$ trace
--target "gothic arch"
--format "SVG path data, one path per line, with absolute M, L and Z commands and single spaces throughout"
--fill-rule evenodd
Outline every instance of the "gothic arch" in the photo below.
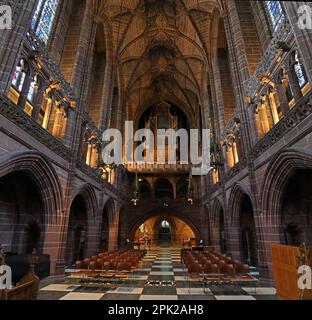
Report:
M 114 219 L 114 217 L 116 209 L 114 200 L 111 198 L 109 198 L 106 202 L 103 209 L 103 213 L 105 211 L 107 214 L 108 220 L 110 224 Z
M 76 197 L 80 195 L 82 196 L 86 204 L 88 213 L 88 219 L 95 220 L 97 220 L 99 212 L 97 197 L 93 188 L 89 183 L 85 183 L 78 188 L 72 198 L 71 203 L 72 204 Z
M 267 225 L 280 225 L 282 197 L 290 177 L 301 169 L 312 169 L 312 155 L 305 152 L 305 150 L 295 149 L 288 149 L 280 152 L 275 156 L 269 165 L 265 175 L 261 190 L 263 191 L 261 204 L 263 220 Z
M 167 196 L 165 197 L 173 198 L 174 196 L 174 191 L 175 187 L 171 180 L 171 179 L 163 177 L 159 177 L 155 182 L 154 184 L 154 188 L 156 196 L 157 197 L 159 196 L 160 198 L 160 194 L 158 194 L 158 192 L 162 193 L 161 189 L 158 189 L 159 185 L 162 183 L 166 184 L 169 188 L 170 186 L 170 190 Z M 162 197 L 164 197 L 163 195 Z
M 250 199 L 252 203 L 252 204 L 254 208 L 254 204 L 251 195 L 251 193 L 247 186 L 243 183 L 238 183 L 232 188 L 228 202 L 228 206 L 227 207 L 230 213 L 229 217 L 232 224 L 239 220 L 240 203 L 244 196 L 245 195 L 247 195 Z
M 5 176 L 11 173 L 20 171 L 26 173 L 35 182 L 39 189 L 44 206 L 46 225 L 56 224 L 61 217 L 63 204 L 62 201 L 62 191 L 60 182 L 56 172 L 52 165 L 49 162 L 42 154 L 36 151 L 28 151 L 26 152 L 17 152 L 4 155 L 0 157 L 0 178 Z
M 213 201 L 211 208 L 210 233 L 211 233 L 210 238 L 215 248 L 218 248 L 220 252 L 225 253 L 226 251 L 226 231 L 225 214 L 224 207 L 221 200 L 217 198 Z
M 137 229 L 146 221 L 155 216 L 158 216 L 160 211 L 161 213 L 162 211 L 161 216 L 171 217 L 175 217 L 181 220 L 187 224 L 192 230 L 196 237 L 197 238 L 199 238 L 200 232 L 198 227 L 187 217 L 179 212 L 175 212 L 175 211 L 171 209 L 168 211 L 162 208 L 158 208 L 160 209 L 153 210 L 149 212 L 148 212 L 131 226 L 130 226 L 129 230 L 129 234 L 131 239 L 133 238 Z
M 218 215 L 221 209 L 224 213 L 224 205 L 223 207 L 222 203 L 220 199 L 216 198 L 217 199 L 214 199 L 211 207 L 212 213 L 213 221 L 211 221 L 211 222 L 215 223 Z

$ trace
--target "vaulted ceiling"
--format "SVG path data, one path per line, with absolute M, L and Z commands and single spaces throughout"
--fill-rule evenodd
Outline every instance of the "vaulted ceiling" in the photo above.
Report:
M 94 0 L 110 27 L 109 35 L 112 49 L 118 60 L 118 72 L 119 82 L 130 109 L 130 113 L 135 114 L 140 106 L 158 100 L 166 99 L 189 108 L 193 108 L 200 103 L 200 99 L 204 88 L 207 84 L 207 79 L 212 38 L 213 25 L 222 10 L 220 1 L 216 0 L 205 1 L 201 0 L 110 0 L 104 1 Z

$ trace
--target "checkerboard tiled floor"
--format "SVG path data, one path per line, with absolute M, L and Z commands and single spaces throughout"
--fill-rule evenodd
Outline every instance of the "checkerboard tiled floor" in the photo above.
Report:
M 261 287 L 252 282 L 245 282 L 239 286 L 235 285 L 210 286 L 204 290 L 202 283 L 195 280 L 188 280 L 187 275 L 180 260 L 180 249 L 166 248 L 159 248 L 149 251 L 143 260 L 140 267 L 135 271 L 131 281 L 127 284 L 121 287 L 85 287 L 77 285 L 69 285 L 65 283 L 52 284 L 41 287 L 39 298 L 41 300 L 258 300 L 271 300 L 275 299 L 275 288 Z M 159 281 L 165 281 L 172 282 L 172 285 L 164 286 L 157 286 Z M 251 274 L 257 275 L 256 269 Z

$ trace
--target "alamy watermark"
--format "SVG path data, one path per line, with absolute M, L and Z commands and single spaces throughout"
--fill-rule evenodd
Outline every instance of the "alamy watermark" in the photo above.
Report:
M 184 129 L 175 130 L 171 129 L 158 129 L 156 133 L 149 129 L 141 129 L 134 132 L 133 121 L 126 121 L 125 124 L 124 142 L 122 133 L 117 129 L 109 129 L 104 132 L 102 139 L 105 146 L 102 152 L 102 159 L 104 163 L 108 165 L 132 164 L 177 164 L 178 161 L 181 164 L 192 164 L 192 175 L 207 175 L 211 169 L 210 164 L 210 140 L 211 134 L 210 130 L 206 129 L 201 130 L 195 129 L 188 130 Z M 179 152 L 179 157 L 176 156 Z
M 5 30 L 12 29 L 12 8 L 8 5 L 0 5 L 0 30 Z
M 306 265 L 303 265 L 298 268 L 298 288 L 301 290 L 311 290 L 312 288 L 312 271 L 310 266 Z
M 298 9 L 298 28 L 302 30 L 312 30 L 312 8 L 308 5 L 301 5 Z
M 7 289 L 11 289 L 12 287 L 12 272 L 11 267 L 6 265 L 2 265 L 1 267 L 0 265 L 0 290 Z

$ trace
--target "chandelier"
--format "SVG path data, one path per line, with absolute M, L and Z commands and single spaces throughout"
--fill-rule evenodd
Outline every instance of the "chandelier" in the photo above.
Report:
M 192 169 L 191 169 L 189 174 L 188 185 L 187 198 L 187 202 L 191 205 L 193 205 L 194 201 L 193 192 L 194 191 L 193 188 L 193 182 Z
M 135 181 L 133 194 L 133 198 L 131 199 L 131 203 L 132 202 L 134 206 L 138 206 L 137 205 L 140 199 L 140 194 L 139 183 L 138 174 L 136 170 L 135 177 Z

